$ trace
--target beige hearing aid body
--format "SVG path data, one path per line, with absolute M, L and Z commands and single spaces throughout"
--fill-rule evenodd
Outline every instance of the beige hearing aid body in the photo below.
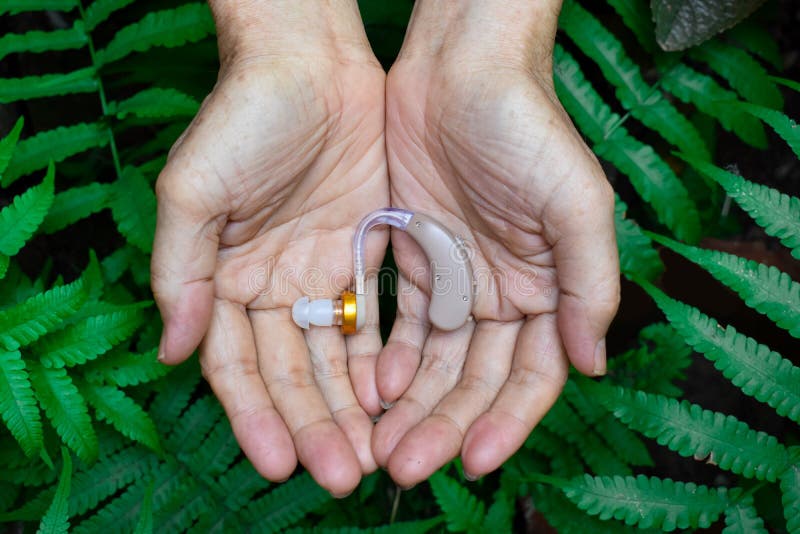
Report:
M 292 313 L 295 323 L 306 329 L 311 325 L 324 326 L 341 325 L 343 333 L 352 334 L 363 326 L 366 309 L 364 250 L 367 232 L 375 226 L 386 224 L 407 232 L 421 247 L 429 261 L 431 278 L 431 294 L 428 312 L 430 323 L 442 330 L 453 330 L 459 328 L 469 319 L 474 299 L 473 273 L 467 248 L 462 239 L 454 235 L 438 221 L 426 215 L 396 208 L 384 208 L 368 214 L 360 223 L 354 237 L 354 266 L 355 292 L 345 291 L 340 300 L 320 299 L 312 301 L 303 296 L 294 303 Z

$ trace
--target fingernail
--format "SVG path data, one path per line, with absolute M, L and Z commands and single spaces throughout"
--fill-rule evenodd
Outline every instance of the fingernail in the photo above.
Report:
M 606 356 L 605 337 L 597 343 L 594 354 L 594 363 L 593 376 L 601 376 L 606 374 Z
M 350 491 L 344 494 L 336 494 L 332 492 L 329 492 L 331 496 L 335 499 L 343 499 L 349 496 L 353 493 L 353 490 Z
M 159 345 L 157 358 L 159 362 L 165 363 L 164 362 L 166 357 L 165 352 L 165 350 L 166 338 L 164 334 L 162 334 Z
M 417 484 L 412 484 L 408 486 L 402 486 L 398 485 L 398 488 L 403 491 L 409 491 L 413 489 L 416 485 Z
M 380 406 L 385 410 L 388 410 L 393 407 L 395 403 L 394 402 L 390 403 L 383 400 L 384 399 L 379 399 Z
M 477 480 L 481 477 L 478 475 L 474 475 L 470 474 L 465 471 L 464 472 L 464 477 L 467 481 L 472 482 L 478 481 Z

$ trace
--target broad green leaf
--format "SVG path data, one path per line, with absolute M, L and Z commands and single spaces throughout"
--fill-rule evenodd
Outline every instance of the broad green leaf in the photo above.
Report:
M 737 103 L 735 106 L 760 119 L 772 127 L 775 132 L 788 144 L 798 158 L 800 158 L 800 128 L 796 122 L 781 112 L 761 106 L 747 103 Z
M 250 504 L 240 512 L 240 518 L 250 524 L 249 532 L 265 534 L 269 533 L 280 532 L 295 523 L 309 513 L 319 508 L 331 499 L 330 493 L 321 488 L 306 472 L 278 486 L 263 496 L 250 502 Z
M 16 14 L 21 12 L 32 11 L 57 10 L 62 11 L 69 11 L 77 6 L 78 0 L 4 0 L 0 6 L 0 14 Z
M 113 185 L 106 183 L 96 183 L 71 188 L 56 194 L 52 205 L 41 226 L 42 231 L 49 234 L 63 229 L 74 223 L 108 207 Z
M 0 212 L 0 253 L 9 256 L 15 256 L 40 226 L 54 200 L 54 181 L 55 171 L 54 164 L 50 162 L 46 175 L 42 183 L 29 189 L 24 193 L 15 197 L 10 205 L 3 208 Z
M 68 501 L 71 488 L 72 466 L 72 458 L 67 448 L 62 446 L 62 470 L 57 489 L 54 496 L 52 503 L 45 514 L 38 529 L 37 534 L 66 534 L 69 529 Z
M 484 503 L 479 500 L 462 485 L 438 471 L 429 478 L 430 486 L 437 503 L 444 514 L 449 532 L 477 531 L 482 525 L 485 517 L 485 510 Z
M 24 119 L 21 115 L 12 129 L 0 142 L 0 176 L 1 178 L 10 162 L 24 124 Z
M 93 67 L 88 67 L 66 73 L 49 74 L 19 78 L 0 78 L 0 104 L 6 104 L 21 100 L 29 100 L 37 98 L 93 92 L 97 91 L 99 87 Z
M 716 40 L 712 40 L 699 47 L 692 49 L 689 56 L 705 62 L 722 77 L 743 97 L 750 102 L 774 109 L 783 109 L 783 97 L 763 67 L 743 50 Z
M 640 277 L 651 281 L 656 279 L 664 270 L 664 266 L 650 239 L 642 233 L 641 229 L 636 222 L 625 217 L 627 206 L 617 195 L 615 205 L 615 219 L 616 235 L 620 258 L 620 268 L 623 274 L 630 277 Z
M 795 258 L 800 259 L 800 199 L 795 197 L 784 194 L 775 189 L 749 181 L 740 176 L 719 168 L 709 163 L 683 156 L 685 160 L 702 173 L 719 183 L 732 198 L 770 235 L 778 238 L 784 246 L 788 247 Z
M 705 461 L 742 476 L 762 480 L 775 481 L 787 466 L 789 459 L 788 451 L 775 437 L 760 431 L 756 431 L 732 416 L 704 409 L 699 405 L 659 395 L 646 393 L 617 386 L 613 387 L 593 383 L 585 386 L 594 398 L 628 426 L 683 456 Z
M 633 138 L 624 127 L 618 125 L 620 118 L 610 110 L 583 75 L 577 62 L 557 44 L 555 48 L 555 86 L 560 99 L 583 133 L 593 141 L 596 154 L 613 164 L 628 177 L 639 195 L 654 208 L 659 219 L 681 239 L 691 242 L 698 240 L 700 231 L 699 214 L 686 189 L 669 166 L 654 151 L 651 147 Z
M 41 355 L 41 363 L 48 368 L 57 368 L 82 364 L 106 352 L 117 344 L 127 339 L 144 321 L 142 306 L 149 303 L 142 303 L 116 307 L 96 315 L 92 315 L 38 340 L 32 349 L 36 354 Z
M 153 189 L 144 177 L 133 167 L 125 167 L 121 176 L 113 185 L 113 190 L 110 202 L 113 217 L 119 231 L 130 243 L 146 253 L 151 253 L 155 230 L 156 208 L 156 198 Z
M 725 511 L 725 527 L 721 534 L 768 534 L 763 521 L 758 515 L 753 503 L 752 497 L 747 497 L 728 507 Z
M 144 118 L 158 118 L 193 117 L 199 109 L 200 103 L 190 96 L 174 89 L 151 88 L 143 90 L 130 98 L 121 102 L 110 104 L 109 112 L 115 114 L 119 119 L 123 119 L 129 114 Z
M 142 52 L 156 46 L 174 47 L 199 40 L 214 33 L 214 23 L 208 6 L 204 3 L 191 3 L 173 9 L 151 12 L 144 16 L 140 21 L 123 28 L 116 33 L 107 47 L 96 54 L 97 65 L 104 65 L 123 58 L 134 52 Z
M 792 280 L 790 276 L 774 267 L 716 250 L 706 250 L 682 244 L 655 234 L 649 234 L 653 239 L 689 260 L 702 267 L 718 280 L 739 294 L 748 306 L 767 316 L 779 326 L 789 331 L 792 336 L 800 338 L 800 284 Z
M 681 50 L 694 46 L 735 25 L 754 11 L 765 0 L 651 0 L 656 30 L 656 38 L 662 49 L 670 51 Z
M 72 28 L 47 32 L 43 31 L 31 31 L 23 34 L 7 33 L 0 38 L 0 60 L 11 53 L 28 52 L 40 52 L 81 48 L 89 42 L 82 21 L 76 21 Z
M 86 9 L 84 19 L 87 30 L 91 31 L 103 22 L 107 20 L 112 13 L 133 3 L 136 0 L 94 0 Z
M 28 457 L 34 457 L 42 447 L 42 430 L 41 417 L 37 406 L 27 370 L 21 355 L 19 351 L 0 351 L 0 415 L 13 436 Z
M 98 453 L 98 441 L 90 419 L 85 401 L 63 368 L 48 369 L 37 365 L 31 365 L 30 374 L 31 379 L 37 399 L 59 435 L 63 440 L 78 456 L 81 460 L 87 463 L 93 462 Z
M 161 450 L 158 434 L 152 421 L 146 412 L 136 402 L 115 386 L 99 385 L 88 382 L 81 384 L 80 389 L 87 401 L 95 410 L 97 418 L 108 422 L 122 434 L 131 439 L 141 443 L 153 450 L 157 451 Z
M 716 521 L 738 492 L 730 492 L 725 488 L 712 489 L 706 486 L 641 475 L 635 477 L 607 476 L 595 477 L 587 474 L 569 481 L 561 488 L 565 495 L 583 511 L 604 520 L 615 518 L 640 528 L 659 528 L 667 532 L 677 529 L 688 529 L 707 528 Z
M 47 161 L 59 162 L 69 157 L 92 148 L 105 146 L 109 142 L 110 136 L 109 130 L 103 125 L 95 123 L 80 123 L 75 125 L 44 131 L 20 141 L 9 166 L 2 179 L 2 184 L 5 188 L 22 176 L 47 166 Z

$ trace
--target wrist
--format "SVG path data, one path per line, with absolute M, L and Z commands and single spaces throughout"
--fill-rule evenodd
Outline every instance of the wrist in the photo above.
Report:
M 217 28 L 220 59 L 223 65 L 254 59 L 279 60 L 288 58 L 327 57 L 345 61 L 364 62 L 375 62 L 360 17 L 356 0 L 209 0 Z

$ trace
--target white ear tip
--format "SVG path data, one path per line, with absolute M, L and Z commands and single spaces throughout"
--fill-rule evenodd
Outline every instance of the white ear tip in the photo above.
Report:
M 296 300 L 292 307 L 292 319 L 298 326 L 304 329 L 309 329 L 309 298 L 305 296 Z

